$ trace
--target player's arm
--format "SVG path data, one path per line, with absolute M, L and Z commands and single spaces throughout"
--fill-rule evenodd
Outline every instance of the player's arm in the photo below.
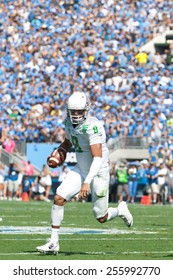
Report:
M 93 159 L 92 164 L 91 164 L 89 172 L 86 177 L 80 191 L 79 196 L 79 197 L 84 198 L 86 198 L 88 196 L 90 188 L 90 184 L 91 182 L 98 173 L 101 167 L 102 163 L 102 145 L 103 144 L 100 143 L 96 144 L 90 145 L 90 148 Z
M 61 149 L 65 151 L 66 153 L 69 152 L 72 146 L 71 142 L 66 138 L 65 139 L 60 145 L 58 148 L 59 149 Z
M 52 168 L 56 168 L 58 166 L 62 165 L 66 158 L 67 151 L 68 152 L 69 152 L 72 146 L 71 142 L 66 138 L 65 139 L 59 146 L 60 147 L 55 148 L 52 153 L 48 156 L 47 161 L 48 166 Z
M 58 148 L 59 153 L 64 155 L 63 156 L 65 159 L 66 157 L 67 152 L 69 152 L 72 146 L 71 142 L 66 138 L 65 139 L 60 145 Z
M 90 145 L 90 148 L 93 159 L 92 164 L 91 164 L 89 172 L 85 179 L 84 183 L 86 183 L 90 184 L 91 182 L 98 173 L 101 167 L 102 163 L 102 145 L 103 144 L 100 143 L 96 144 Z

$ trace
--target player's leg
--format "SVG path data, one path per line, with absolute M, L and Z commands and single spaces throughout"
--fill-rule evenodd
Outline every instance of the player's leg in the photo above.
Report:
M 96 219 L 101 223 L 103 223 L 116 217 L 118 213 L 117 209 L 112 207 L 108 207 L 109 193 L 109 175 L 110 174 L 106 173 L 101 176 L 100 175 L 95 177 L 91 186 L 91 192 L 93 207 L 93 213 Z
M 59 250 L 59 232 L 60 228 L 64 215 L 64 206 L 67 201 L 68 201 L 77 194 L 80 190 L 82 181 L 81 176 L 79 171 L 76 167 L 75 169 L 69 172 L 64 180 L 57 189 L 56 194 L 54 198 L 54 205 L 52 206 L 51 213 L 52 227 L 50 240 L 45 245 L 37 247 L 37 251 L 38 250 L 42 252 L 50 252 L 57 253 Z
M 127 205 L 125 201 L 120 202 L 117 208 L 112 207 L 108 207 L 108 195 L 109 177 L 107 174 L 103 174 L 103 176 L 97 176 L 93 181 L 93 183 L 91 189 L 92 195 L 93 209 L 93 213 L 96 219 L 101 223 L 111 220 L 118 216 L 119 217 L 123 220 L 128 227 L 132 226 L 133 222 L 133 218 L 129 210 L 128 209 Z

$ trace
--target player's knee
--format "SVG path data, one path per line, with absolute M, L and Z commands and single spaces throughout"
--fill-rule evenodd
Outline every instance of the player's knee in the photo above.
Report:
M 59 195 L 55 195 L 54 198 L 54 204 L 60 206 L 64 206 L 66 202 L 66 200 L 64 198 Z
M 103 216 L 101 216 L 100 208 L 95 206 L 93 209 L 93 213 L 98 222 L 102 223 L 106 222 L 107 218 L 107 214 Z
M 98 218 L 97 217 L 97 221 L 101 223 L 105 223 L 107 220 L 107 215 L 108 217 L 107 213 L 105 216 Z

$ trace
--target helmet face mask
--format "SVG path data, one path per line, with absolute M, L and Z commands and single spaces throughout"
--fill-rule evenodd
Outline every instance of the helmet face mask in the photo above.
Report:
M 74 109 L 70 110 L 69 108 L 69 114 L 72 124 L 79 124 L 84 122 L 85 118 L 85 110 L 72 110 Z
M 89 109 L 90 108 L 88 100 L 85 94 L 81 92 L 74 92 L 69 98 L 67 106 L 67 113 L 71 120 L 72 124 L 77 125 L 82 124 L 85 120 L 87 117 Z

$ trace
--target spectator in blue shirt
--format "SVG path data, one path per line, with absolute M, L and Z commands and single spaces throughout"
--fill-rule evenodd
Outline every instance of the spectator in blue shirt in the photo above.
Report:
M 7 182 L 8 198 L 10 202 L 13 199 L 11 198 L 16 199 L 17 197 L 19 187 L 18 180 L 19 169 L 17 167 L 15 163 L 11 163 L 9 167 L 8 176 L 8 180 L 7 178 L 8 184 Z
M 152 203 L 155 204 L 157 203 L 158 196 L 160 192 L 159 190 L 159 186 L 157 181 L 158 175 L 158 168 L 157 168 L 155 163 L 153 162 L 152 161 L 149 167 L 148 177 L 150 188 L 151 186 L 151 195 Z
M 33 180 L 27 175 L 26 174 L 23 178 L 22 183 L 22 191 L 23 193 L 26 192 L 28 193 L 29 199 L 31 199 L 32 193 L 32 186 Z
M 143 195 L 148 195 L 149 190 L 148 181 L 148 162 L 147 160 L 143 160 L 140 164 L 138 168 L 138 187 L 143 190 Z
M 130 201 L 132 204 L 135 202 L 136 192 L 137 194 L 138 178 L 138 173 L 136 164 L 132 164 L 134 163 L 130 164 L 129 168 L 128 169 L 128 185 L 129 189 Z

